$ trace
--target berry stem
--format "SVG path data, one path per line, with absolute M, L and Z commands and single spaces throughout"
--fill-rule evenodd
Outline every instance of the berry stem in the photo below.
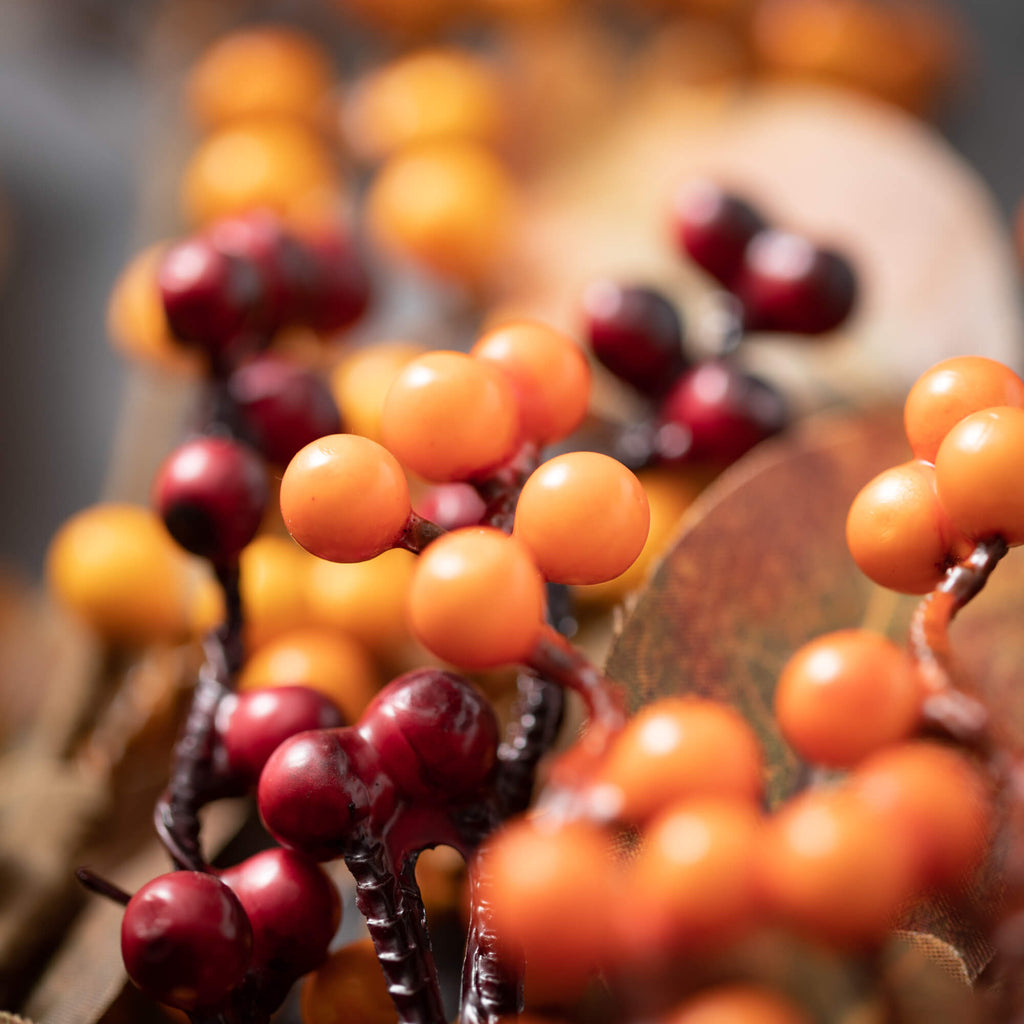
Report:
M 394 546 L 410 551 L 415 554 L 420 554 L 430 543 L 447 533 L 445 529 L 415 513 L 411 511 L 409 519 L 403 532 Z
M 105 897 L 123 906 L 127 906 L 131 899 L 131 894 L 85 867 L 78 867 L 75 873 L 77 879 L 83 887 L 94 893 Z
M 357 906 L 365 920 L 401 1024 L 444 1024 L 445 1020 L 437 974 L 425 926 L 425 912 L 415 884 L 403 885 L 384 844 L 367 836 L 344 855 L 345 862 L 355 881 Z

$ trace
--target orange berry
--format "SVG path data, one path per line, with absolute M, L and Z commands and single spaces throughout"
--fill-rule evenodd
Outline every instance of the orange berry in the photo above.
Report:
M 908 827 L 919 854 L 926 882 L 939 887 L 956 889 L 963 885 L 983 861 L 991 835 L 993 811 L 989 787 L 980 772 L 966 757 L 954 750 L 934 742 L 920 741 L 894 746 L 881 751 L 862 763 L 851 776 L 851 789 L 860 800 Z
M 626 919 L 622 927 L 631 953 L 643 952 L 643 959 L 718 948 L 755 924 L 759 913 L 753 857 L 761 825 L 761 812 L 751 802 L 705 797 L 671 805 L 646 824 L 640 853 L 629 866 L 625 886 Z
M 295 221 L 304 221 L 338 212 L 339 177 L 333 156 L 319 136 L 303 124 L 287 119 L 259 118 L 235 122 L 208 136 L 195 151 L 183 173 L 182 184 L 182 202 L 186 218 L 193 224 L 203 225 L 220 218 L 263 207 Z
M 477 867 L 483 896 L 491 905 L 495 934 L 512 955 L 521 950 L 525 957 L 529 992 L 555 998 L 577 995 L 609 949 L 609 894 L 617 890 L 617 872 L 608 835 L 600 827 L 578 820 L 557 827 L 542 820 L 520 819 L 505 826 L 483 847 Z
M 774 701 L 776 717 L 783 735 L 800 756 L 815 763 L 836 768 L 850 767 L 884 746 L 910 737 L 919 722 L 923 692 L 909 654 L 885 637 L 865 630 L 850 629 L 826 634 L 802 646 L 787 662 L 778 681 Z
M 904 421 L 907 436 L 916 458 L 934 463 L 938 449 L 949 430 L 968 415 L 995 406 L 1024 407 L 1024 380 L 1002 363 L 981 356 L 961 356 L 942 361 L 921 375 L 908 393 L 904 409 Z
M 309 567 L 307 601 L 310 617 L 314 623 L 340 629 L 362 642 L 380 658 L 393 657 L 412 641 L 406 614 L 408 593 L 417 562 L 417 557 L 407 550 L 395 549 L 363 562 L 342 564 L 315 559 Z
M 421 145 L 392 157 L 381 169 L 371 184 L 367 202 L 367 219 L 371 233 L 382 247 L 443 277 L 476 285 L 487 280 L 493 273 L 507 245 L 512 228 L 515 199 L 511 178 L 497 158 L 479 143 L 448 140 Z
M 342 1019 L 348 1024 L 398 1024 L 398 1014 L 387 988 L 387 984 L 371 940 L 367 938 L 353 942 L 330 954 L 326 962 L 306 978 L 301 991 L 301 1015 L 303 1024 L 337 1024 Z
M 752 984 L 737 983 L 707 989 L 693 996 L 659 1020 L 657 1024 L 812 1024 L 811 1017 L 788 999 L 771 989 Z
M 321 107 L 332 86 L 333 75 L 328 56 L 311 36 L 280 26 L 263 25 L 232 32 L 222 37 L 206 50 L 190 73 L 188 85 L 189 102 L 196 120 L 208 128 L 246 117 L 271 115 L 310 120 L 322 112 Z
M 949 431 L 936 454 L 935 475 L 938 495 L 954 527 L 975 540 L 1001 536 L 1010 546 L 1024 542 L 1024 408 L 1004 406 L 986 409 L 964 418 Z
M 64 523 L 50 541 L 46 559 L 46 577 L 50 589 L 57 599 L 108 640 L 140 644 L 181 640 L 187 633 L 189 594 L 192 584 L 191 562 L 171 538 L 161 520 L 147 507 L 111 503 L 92 506 L 75 514 Z
M 638 556 L 647 537 L 650 516 L 647 499 L 640 482 L 630 470 L 613 458 L 594 452 L 571 452 L 546 461 L 531 474 L 523 487 L 516 507 L 514 533 L 530 550 L 546 579 L 559 583 L 580 584 L 604 582 L 622 573 Z
M 162 243 L 146 248 L 131 259 L 114 284 L 108 304 L 107 320 L 108 330 L 115 347 L 127 356 L 154 363 L 163 368 L 194 373 L 202 369 L 202 359 L 196 351 L 183 346 L 170 331 L 157 281 L 157 271 L 167 247 Z
M 331 373 L 330 386 L 343 421 L 347 430 L 382 443 L 381 420 L 386 395 L 399 371 L 411 361 L 426 352 L 424 346 L 399 341 L 379 343 L 351 351 L 341 360 Z
M 484 63 L 457 49 L 425 49 L 408 54 L 381 67 L 363 78 L 357 85 L 346 107 L 347 134 L 353 149 L 364 159 L 377 161 L 416 144 L 444 139 L 471 139 L 487 143 L 496 141 L 502 128 L 502 107 L 497 80 Z
M 935 473 L 931 466 L 921 461 L 911 461 L 884 471 L 862 488 L 851 505 L 846 522 L 847 545 L 861 572 L 880 585 L 903 593 L 922 594 L 931 590 L 942 580 L 948 567 L 969 553 L 972 545 L 952 524 L 936 490 Z
M 468 527 L 451 532 L 433 543 L 420 555 L 409 593 L 409 612 L 414 635 L 436 656 L 465 669 L 481 669 L 528 661 L 539 636 L 545 613 L 545 593 L 543 579 L 523 543 L 492 528 Z
M 387 448 L 355 434 L 333 434 L 309 443 L 293 457 L 281 478 L 280 493 L 281 512 L 286 527 L 298 543 L 316 556 L 335 562 L 357 562 L 372 558 L 395 546 L 409 521 L 411 506 L 408 485 L 401 466 Z
M 435 482 L 466 480 L 486 475 L 514 455 L 520 440 L 519 412 L 511 382 L 494 366 L 459 352 L 439 351 L 428 353 L 407 364 L 395 378 L 385 400 L 381 424 L 384 443 L 403 465 L 423 478 Z
M 574 431 L 584 419 L 589 403 L 591 375 L 586 356 L 577 344 L 565 334 L 543 324 L 529 321 L 517 321 L 493 329 L 480 338 L 472 348 L 471 355 L 495 363 L 511 378 L 519 398 L 523 437 L 543 445 L 562 439 Z
M 333 701 L 341 710 L 347 722 L 354 723 L 378 689 L 380 680 L 369 656 L 362 645 L 355 640 L 335 630 L 315 627 L 305 627 L 291 630 L 267 642 L 248 658 L 238 678 L 238 691 L 297 685 L 318 691 Z
M 735 709 L 716 701 L 693 697 L 669 697 L 646 706 L 630 719 L 612 746 L 598 773 L 597 784 L 608 789 L 622 802 L 617 813 L 622 820 L 641 823 L 666 806 L 684 799 L 709 796 L 757 802 L 763 791 L 763 759 L 760 744 L 750 725 Z
M 916 853 L 907 829 L 899 827 L 893 820 L 843 790 L 809 790 L 797 796 L 766 821 L 757 852 L 758 878 L 766 906 L 782 923 L 809 934 L 813 938 L 845 946 L 877 943 L 882 939 L 919 888 Z

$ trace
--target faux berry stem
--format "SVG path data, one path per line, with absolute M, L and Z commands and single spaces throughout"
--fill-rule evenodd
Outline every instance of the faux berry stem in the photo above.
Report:
M 445 1019 L 437 974 L 425 927 L 425 912 L 417 890 L 403 885 L 384 844 L 367 836 L 355 849 L 345 855 L 345 862 L 355 881 L 357 906 L 364 917 L 401 1024 L 444 1024 Z
M 412 512 L 404 531 L 397 541 L 396 546 L 417 554 L 421 553 L 428 545 L 446 533 L 445 529 L 413 512 Z
M 94 893 L 105 897 L 123 906 L 127 906 L 131 898 L 130 894 L 113 883 L 84 867 L 80 867 L 75 872 L 77 881 L 85 888 Z

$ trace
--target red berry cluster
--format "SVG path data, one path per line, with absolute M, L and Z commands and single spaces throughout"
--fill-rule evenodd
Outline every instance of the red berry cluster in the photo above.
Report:
M 730 464 L 760 441 L 784 428 L 788 416 L 782 398 L 768 383 L 742 370 L 731 354 L 742 339 L 753 332 L 782 332 L 811 336 L 833 331 L 849 317 L 856 298 L 856 279 L 848 262 L 834 251 L 819 248 L 802 236 L 772 228 L 748 203 L 708 182 L 697 182 L 680 192 L 672 208 L 671 226 L 680 252 L 707 272 L 728 294 L 722 309 L 729 323 L 719 331 L 721 354 L 694 363 L 684 352 L 684 322 L 672 302 L 658 290 L 606 281 L 594 282 L 582 296 L 589 345 L 600 362 L 654 405 L 651 438 L 645 442 L 633 432 L 625 443 L 640 450 L 629 452 L 631 464 L 646 462 Z

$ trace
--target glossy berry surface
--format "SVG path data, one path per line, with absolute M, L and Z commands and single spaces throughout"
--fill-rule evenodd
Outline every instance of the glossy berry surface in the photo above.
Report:
M 501 369 L 511 381 L 518 397 L 522 438 L 544 445 L 566 437 L 578 427 L 586 415 L 590 394 L 590 369 L 583 351 L 570 337 L 555 329 L 539 322 L 520 320 L 491 329 L 477 341 L 471 350 L 471 356 L 492 363 Z
M 471 527 L 451 532 L 433 543 L 420 555 L 409 593 L 409 613 L 414 634 L 433 654 L 464 669 L 479 669 L 527 661 L 539 637 L 544 617 L 546 601 L 543 578 L 525 544 L 494 529 Z
M 904 408 L 904 423 L 907 436 L 916 458 L 934 463 L 939 447 L 949 430 L 968 415 L 996 406 L 1024 407 L 1024 381 L 1008 367 L 994 360 L 978 356 L 962 356 L 941 361 L 920 376 L 908 394 Z
M 262 281 L 255 265 L 219 251 L 205 238 L 192 238 L 170 247 L 164 255 L 158 270 L 158 283 L 169 326 L 178 339 L 201 347 L 213 359 L 223 359 L 238 343 L 241 335 L 251 327 L 254 316 L 262 301 Z
M 138 987 L 160 1002 L 185 1010 L 216 1006 L 243 978 L 249 966 L 253 943 L 253 932 L 239 899 L 215 875 L 196 872 L 178 871 L 155 878 L 137 891 L 125 909 L 121 932 L 122 954 L 127 974 Z
M 595 281 L 587 287 L 582 296 L 584 328 L 590 347 L 597 359 L 617 377 L 644 394 L 656 397 L 664 395 L 688 365 L 683 350 L 683 324 L 676 307 L 659 291 L 646 287 L 623 285 L 613 281 Z
M 304 686 L 282 686 L 251 690 L 226 698 L 219 709 L 217 725 L 229 769 L 254 783 L 268 758 L 281 743 L 298 733 L 314 729 L 340 727 L 344 722 L 338 708 L 323 694 Z
M 304 281 L 299 300 L 302 320 L 315 330 L 329 333 L 339 331 L 352 325 L 365 313 L 372 299 L 372 283 L 362 256 L 352 239 L 340 228 L 321 227 L 317 230 L 305 233 L 300 240 L 306 254 Z
M 375 442 L 353 434 L 332 434 L 312 442 L 299 451 L 288 465 L 281 480 L 280 503 L 285 526 L 300 545 L 318 557 L 337 562 L 356 562 L 372 558 L 395 546 L 407 525 L 411 511 L 409 488 L 401 466 L 388 450 Z
M 927 463 L 916 460 L 885 470 L 862 488 L 851 504 L 846 523 L 846 537 L 850 552 L 861 571 L 878 584 L 903 593 L 922 594 L 932 590 L 942 579 L 948 568 L 971 551 L 971 542 L 954 527 L 938 496 L 934 469 Z
M 153 487 L 153 503 L 172 536 L 186 550 L 220 564 L 230 564 L 254 537 L 260 525 L 268 497 L 266 474 L 260 458 L 247 446 L 222 437 L 203 437 L 180 445 L 159 468 Z
M 851 266 L 842 256 L 830 250 L 819 248 L 802 236 L 782 231 L 766 230 L 755 237 L 746 250 L 743 269 L 737 287 L 745 312 L 745 325 L 748 330 L 781 331 L 807 335 L 817 335 L 833 330 L 845 321 L 852 311 L 857 297 L 856 279 Z
M 672 226 L 679 249 L 709 274 L 727 287 L 732 285 L 741 271 L 745 252 L 750 240 L 765 227 L 763 219 L 749 204 L 708 181 L 695 181 L 680 190 L 674 200 L 671 213 Z
M 381 425 L 384 444 L 404 466 L 431 482 L 463 481 L 487 475 L 509 459 L 520 445 L 520 411 L 515 389 L 506 374 L 489 362 L 457 352 L 439 351 L 426 354 L 407 364 L 395 377 L 384 403 Z
M 718 797 L 755 802 L 760 799 L 763 787 L 763 756 L 756 735 L 741 714 L 725 704 L 701 698 L 681 697 L 663 699 L 646 706 L 629 720 L 611 748 L 597 780 L 619 794 L 618 818 L 632 822 L 643 822 L 664 807 L 687 798 Z
M 468 682 L 453 674 L 435 669 L 419 669 L 407 673 L 388 684 L 367 707 L 358 726 L 360 733 L 379 755 L 383 768 L 405 794 L 437 801 L 457 800 L 471 795 L 484 785 L 495 762 L 498 742 L 498 724 L 491 706 Z
M 302 447 L 326 435 L 340 433 L 342 426 L 337 407 L 328 385 L 313 372 L 277 356 L 262 355 L 241 366 L 232 373 L 228 381 L 228 390 L 238 414 L 244 436 L 268 461 L 284 467 Z
M 315 860 L 325 861 L 341 857 L 352 837 L 352 830 L 391 797 L 390 781 L 377 770 L 377 760 L 360 735 L 348 728 L 303 733 L 284 742 L 269 758 L 260 777 L 258 799 L 260 816 L 269 832 L 283 845 Z
M 945 437 L 936 456 L 935 469 L 936 486 L 940 500 L 954 526 L 969 538 L 980 539 L 1000 536 L 1010 545 L 1024 544 L 1024 408 L 1001 406 L 973 413 L 954 426 Z
M 433 486 L 420 496 L 414 505 L 415 511 L 422 517 L 446 530 L 450 530 L 479 524 L 485 515 L 486 505 L 475 488 L 468 484 L 458 482 Z
M 703 462 L 726 465 L 734 461 L 759 442 L 778 432 L 785 426 L 787 415 L 783 399 L 771 386 L 757 378 L 746 374 L 726 360 L 708 360 L 688 371 L 665 397 L 661 405 L 656 446 L 662 460 L 668 462 Z
M 251 924 L 253 939 L 251 968 L 255 971 L 268 970 L 295 979 L 319 966 L 326 958 L 329 945 L 340 923 L 341 905 L 337 890 L 329 878 L 317 864 L 288 850 L 276 848 L 260 852 L 221 872 L 220 877 L 238 897 Z
M 803 758 L 828 767 L 850 767 L 880 748 L 909 737 L 915 730 L 920 719 L 923 691 L 909 655 L 886 637 L 868 631 L 851 629 L 826 634 L 800 647 L 783 667 L 774 698 L 775 715 L 784 737 Z
M 596 452 L 573 452 L 551 458 L 532 473 L 523 486 L 515 511 L 514 535 L 529 548 L 546 579 L 557 583 L 586 584 L 606 582 L 626 570 L 638 556 L 647 538 L 651 516 L 646 495 L 634 473 L 614 459 Z

